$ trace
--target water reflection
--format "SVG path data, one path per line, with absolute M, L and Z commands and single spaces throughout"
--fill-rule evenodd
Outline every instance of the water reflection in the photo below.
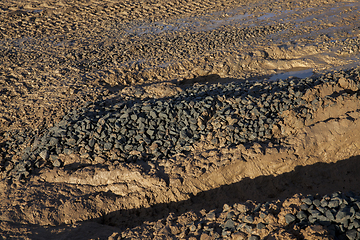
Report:
M 309 77 L 313 75 L 313 69 L 309 68 L 306 68 L 308 69 L 292 71 L 288 71 L 280 73 L 274 75 L 268 80 L 273 81 L 274 81 L 279 79 L 284 80 L 290 77 L 305 78 Z

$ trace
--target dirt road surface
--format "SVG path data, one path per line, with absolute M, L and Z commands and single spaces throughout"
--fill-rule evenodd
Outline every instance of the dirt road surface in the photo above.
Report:
M 5 0 L 0 2 L 0 234 L 3 239 L 273 239 L 360 239 L 360 164 L 359 160 L 360 150 L 360 3 L 356 1 L 317 0 L 219 1 L 208 0 L 154 1 L 141 0 L 131 1 L 67 1 Z

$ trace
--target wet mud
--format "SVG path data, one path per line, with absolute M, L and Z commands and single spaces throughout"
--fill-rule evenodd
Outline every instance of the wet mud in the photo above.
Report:
M 0 2 L 0 230 L 4 239 L 274 239 L 357 239 L 360 235 L 360 202 L 357 170 L 359 166 L 360 46 L 360 4 L 355 1 L 106 1 L 7 1 Z

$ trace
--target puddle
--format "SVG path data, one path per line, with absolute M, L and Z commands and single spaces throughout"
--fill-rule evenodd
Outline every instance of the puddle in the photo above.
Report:
M 36 13 L 40 13 L 44 11 L 41 9 L 38 10 L 33 10 L 28 12 L 31 12 Z
M 223 26 L 235 24 L 246 21 L 246 19 L 252 16 L 251 14 L 232 14 L 227 17 L 223 18 L 219 17 L 215 20 L 210 16 L 197 17 L 189 18 L 177 19 L 176 21 L 166 22 L 168 23 L 160 22 L 156 22 L 133 26 L 125 32 L 135 34 L 139 36 L 145 34 L 157 34 L 165 32 L 180 31 L 186 30 L 187 31 L 209 31 Z M 215 15 L 214 13 L 211 15 Z
M 184 18 L 173 21 L 161 22 L 157 22 L 138 24 L 133 25 L 125 32 L 135 34 L 139 36 L 145 34 L 159 34 L 165 32 L 184 31 L 210 31 L 215 29 L 221 27 L 229 25 L 235 25 L 239 24 L 245 26 L 254 26 L 258 25 L 258 21 L 265 21 L 270 19 L 276 21 L 276 19 L 287 19 L 288 23 L 292 19 L 288 19 L 292 14 L 295 10 L 284 10 L 277 13 L 268 13 L 264 12 L 262 16 L 252 18 L 254 14 L 242 13 L 244 9 L 237 9 L 227 12 L 218 12 L 212 13 L 208 16 L 192 17 Z M 272 22 L 268 24 L 272 24 Z
M 293 71 L 290 71 L 284 72 L 277 74 L 273 75 L 269 80 L 270 81 L 274 81 L 279 79 L 284 80 L 290 77 L 305 78 L 309 77 L 313 75 L 313 69 L 309 69 L 307 68 L 302 70 L 288 69 Z
M 292 22 L 296 24 L 296 28 L 301 28 L 301 24 L 304 22 L 309 22 L 314 21 L 314 17 L 321 19 L 323 18 L 335 22 L 339 20 L 339 17 L 335 13 L 334 16 L 329 16 L 322 14 L 318 14 L 314 16 L 310 14 L 313 8 L 304 9 L 300 11 L 294 10 L 283 10 L 279 12 L 263 12 L 261 16 L 255 18 L 252 14 L 244 13 L 244 9 L 238 8 L 227 12 L 221 11 L 212 13 L 206 16 L 189 17 L 163 22 L 141 23 L 128 25 L 128 27 L 124 29 L 127 34 L 134 34 L 138 36 L 146 34 L 158 34 L 166 32 L 185 31 L 193 31 L 197 32 L 206 31 L 210 31 L 223 26 L 231 25 L 235 26 L 237 25 L 244 26 L 256 26 L 260 24 L 264 24 L 264 21 L 270 21 L 265 24 L 274 24 L 280 19 L 284 22 Z M 305 13 L 306 16 L 294 19 L 294 13 L 301 15 Z M 352 6 L 354 4 L 348 4 L 348 6 Z M 338 9 L 341 7 L 337 7 L 334 9 Z M 313 22 L 317 24 L 317 21 Z
M 168 24 L 160 22 L 156 22 L 150 25 L 145 25 L 139 26 L 128 31 L 129 32 L 136 33 L 137 35 L 141 35 L 149 33 L 156 34 L 167 31 L 175 31 L 179 30 L 179 27 L 175 26 L 171 25 L 173 24 Z M 186 27 L 186 23 L 185 22 L 183 27 Z
M 249 14 L 239 14 L 241 15 L 237 15 L 230 17 L 224 21 L 240 20 L 242 20 L 253 15 Z
M 271 18 L 276 16 L 277 15 L 273 13 L 270 13 L 263 15 L 259 17 L 258 16 L 258 20 L 263 20 Z

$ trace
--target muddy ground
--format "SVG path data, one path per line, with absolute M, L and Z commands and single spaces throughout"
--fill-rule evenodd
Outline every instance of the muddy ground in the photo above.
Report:
M 126 238 L 187 239 L 248 239 L 323 239 L 335 238 L 324 227 L 314 226 L 303 228 L 286 223 L 284 215 L 300 210 L 301 201 L 307 194 L 322 195 L 338 192 L 359 191 L 359 142 L 360 116 L 359 111 L 360 3 L 356 1 L 272 1 L 111 1 L 5 1 L 0 3 L 0 206 L 0 232 L 3 239 L 118 239 Z M 66 121 L 68 138 L 76 127 L 69 119 L 79 122 L 90 110 L 96 112 L 91 121 L 101 122 L 99 118 L 125 105 L 131 110 L 139 104 L 180 106 L 177 101 L 202 103 L 201 88 L 220 89 L 223 93 L 210 95 L 215 99 L 210 108 L 197 117 L 193 130 L 201 132 L 186 143 L 145 158 L 140 149 L 121 153 L 111 145 L 101 146 L 96 150 L 81 145 L 66 149 L 63 137 L 55 148 L 46 148 L 41 140 Z M 239 229 L 228 232 L 205 231 L 203 226 L 193 224 L 211 211 L 228 212 L 246 205 L 250 210 L 267 201 L 276 209 L 266 221 L 266 229 Z M 255 113 L 236 111 L 229 117 L 223 106 L 236 103 L 255 104 L 256 93 L 267 89 L 262 101 L 268 96 L 278 96 L 275 86 L 280 80 L 281 92 L 279 101 L 289 98 L 286 109 L 264 110 L 264 114 L 273 120 L 268 125 L 252 127 L 255 137 L 250 133 L 236 141 L 226 135 L 230 130 L 240 128 L 241 119 L 252 124 L 260 119 Z M 222 214 L 206 221 L 220 225 Z M 231 86 L 237 83 L 242 92 L 239 96 Z M 161 146 L 148 143 L 152 154 Z M 305 83 L 296 93 L 291 90 Z

